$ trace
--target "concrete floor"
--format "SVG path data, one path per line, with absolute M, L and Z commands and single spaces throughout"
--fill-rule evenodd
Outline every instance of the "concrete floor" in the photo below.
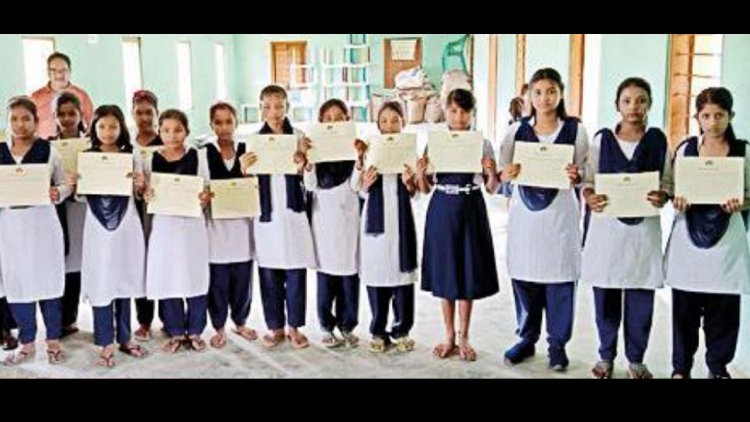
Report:
M 204 353 L 182 351 L 172 357 L 157 350 L 166 340 L 157 328 L 156 338 L 145 346 L 153 353 L 144 360 L 135 360 L 118 353 L 116 368 L 110 370 L 95 366 L 98 350 L 93 344 L 91 309 L 86 303 L 81 306 L 80 325 L 82 331 L 63 342 L 70 359 L 65 365 L 54 367 L 47 364 L 42 341 L 38 342 L 38 353 L 35 362 L 16 368 L 0 367 L 0 378 L 375 378 L 588 378 L 590 368 L 597 359 L 597 340 L 593 315 L 592 292 L 585 287 L 579 289 L 574 336 L 567 349 L 571 362 L 568 373 L 556 374 L 546 369 L 546 344 L 543 339 L 537 347 L 537 356 L 521 366 L 509 368 L 502 363 L 502 352 L 515 342 L 515 320 L 511 290 L 505 267 L 506 203 L 502 197 L 488 198 L 498 269 L 502 277 L 500 294 L 475 304 L 471 338 L 479 356 L 475 363 L 464 363 L 456 357 L 441 362 L 431 355 L 431 348 L 442 339 L 443 329 L 439 301 L 422 291 L 417 294 L 415 329 L 412 334 L 417 343 L 416 350 L 408 354 L 399 354 L 394 350 L 382 355 L 374 355 L 365 348 L 327 350 L 318 344 L 319 336 L 315 306 L 316 285 L 314 272 L 309 273 L 307 320 L 308 326 L 304 331 L 311 338 L 311 348 L 299 351 L 286 344 L 274 350 L 267 350 L 258 342 L 250 343 L 231 333 L 229 343 L 221 352 L 210 348 Z M 655 322 L 646 361 L 656 377 L 668 377 L 671 373 L 671 339 L 669 291 L 665 290 L 657 295 Z M 356 331 L 366 342 L 370 318 L 370 310 L 364 290 L 360 302 L 360 325 Z M 251 314 L 251 326 L 263 333 L 264 326 L 257 282 L 253 286 L 255 298 Z M 702 345 L 696 357 L 694 377 L 704 377 L 706 373 Z M 415 202 L 418 228 L 423 226 L 427 198 Z M 625 357 L 617 357 L 615 378 L 627 378 Z M 747 376 L 734 365 L 729 368 L 735 377 Z M 203 336 L 207 341 L 214 332 L 209 327 Z M 43 330 L 40 326 L 39 338 L 43 338 Z

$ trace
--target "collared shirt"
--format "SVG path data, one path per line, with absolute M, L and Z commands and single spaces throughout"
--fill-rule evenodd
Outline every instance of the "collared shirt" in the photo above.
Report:
M 54 101 L 59 93 L 51 88 L 49 84 L 44 87 L 34 92 L 31 97 L 38 109 L 39 123 L 37 131 L 37 135 L 42 139 L 46 139 L 55 135 L 57 131 L 55 121 L 53 115 Z M 62 91 L 70 92 L 77 96 L 81 102 L 82 114 L 84 125 L 88 128 L 91 122 L 93 115 L 93 105 L 90 97 L 83 89 L 70 83 L 70 85 Z

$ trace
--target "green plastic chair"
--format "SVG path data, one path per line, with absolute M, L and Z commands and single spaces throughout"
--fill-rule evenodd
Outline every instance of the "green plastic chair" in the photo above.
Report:
M 448 63 L 451 57 L 457 57 L 460 61 L 462 71 L 467 72 L 468 70 L 465 57 L 465 49 L 471 34 L 466 34 L 458 40 L 450 42 L 447 44 L 443 51 L 442 58 L 442 69 L 444 74 L 448 69 Z

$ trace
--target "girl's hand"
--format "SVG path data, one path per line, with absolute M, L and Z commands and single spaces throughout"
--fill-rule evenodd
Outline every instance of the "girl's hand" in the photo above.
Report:
M 297 165 L 298 174 L 302 174 L 304 170 L 311 171 L 312 169 L 312 163 L 308 163 L 305 153 L 301 151 L 297 151 L 293 157 L 294 161 Z
M 485 176 L 497 176 L 497 167 L 494 159 L 485 157 L 487 158 L 482 158 L 482 165 L 484 172 Z
M 726 213 L 730 214 L 732 213 L 739 212 L 741 209 L 743 204 L 742 201 L 736 198 L 732 198 L 724 204 L 723 203 L 722 208 Z
M 584 197 L 587 205 L 592 211 L 598 213 L 602 212 L 608 203 L 607 195 L 598 195 L 591 189 L 587 189 L 584 193 Z
M 573 164 L 571 164 L 567 166 L 566 171 L 569 179 L 572 185 L 576 185 L 582 182 L 581 177 L 578 171 L 578 167 Z
M 50 199 L 53 204 L 57 204 L 59 202 L 60 198 L 60 193 L 58 188 L 56 187 L 51 187 L 49 191 L 49 195 Z
M 429 164 L 429 159 L 427 156 L 423 156 L 425 157 L 419 159 L 417 163 L 417 175 L 419 178 L 423 178 L 427 175 L 426 174 Z
M 690 206 L 690 205 L 684 197 L 675 197 L 673 200 L 673 207 L 679 212 L 685 212 Z
M 364 192 L 368 192 L 372 185 L 377 181 L 378 175 L 377 171 L 374 167 L 370 167 L 368 170 L 363 173 L 361 181 L 361 188 Z
M 298 149 L 299 147 L 299 151 L 306 155 L 308 152 L 312 147 L 312 142 L 309 138 L 305 137 L 304 137 L 300 139 Z
M 662 209 L 666 203 L 668 199 L 668 194 L 663 191 L 653 191 L 648 193 L 647 200 L 656 208 Z
M 207 190 L 205 190 L 199 194 L 199 198 L 201 207 L 204 209 L 208 206 L 213 196 L 213 194 Z
M 243 154 L 240 158 L 241 168 L 242 174 L 246 174 L 248 169 L 252 167 L 256 163 L 258 159 L 256 154 L 252 152 Z
M 150 202 L 154 199 L 155 195 L 154 189 L 152 188 L 147 188 L 144 193 L 143 198 L 146 203 Z
M 519 175 L 521 171 L 521 164 L 510 164 L 503 169 L 501 173 L 501 181 L 505 182 L 509 182 L 516 179 Z
M 128 176 L 133 178 L 133 185 L 137 192 L 143 192 L 146 186 L 146 182 L 145 177 L 142 172 L 133 172 L 135 173 L 130 173 Z

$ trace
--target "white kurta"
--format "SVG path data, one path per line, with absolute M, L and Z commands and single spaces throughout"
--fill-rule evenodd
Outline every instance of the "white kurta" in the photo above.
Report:
M 82 247 L 84 224 L 87 212 L 87 207 L 85 203 L 74 201 L 69 201 L 65 203 L 67 218 L 69 245 L 69 252 L 65 259 L 65 265 L 66 273 L 71 273 L 80 272 L 82 267 Z
M 146 287 L 147 298 L 156 300 L 179 298 L 188 298 L 206 295 L 209 288 L 209 252 L 206 222 L 204 217 L 192 218 L 158 215 L 154 215 L 147 256 Z M 198 176 L 203 177 L 206 185 L 209 181 L 209 173 L 205 151 L 198 151 L 199 162 Z M 148 160 L 145 171 L 148 178 L 151 173 L 151 161 Z
M 710 249 L 702 249 L 695 246 L 690 238 L 684 213 L 677 213 L 667 246 L 665 258 L 666 276 L 666 284 L 677 289 L 692 292 L 723 294 L 750 294 L 750 252 L 748 247 L 747 232 L 740 213 L 736 212 L 731 215 L 729 226 L 720 241 Z M 750 201 L 750 161 L 746 150 L 745 163 L 745 205 Z M 684 156 L 685 145 L 676 152 L 677 157 Z
M 220 220 L 208 219 L 209 258 L 210 264 L 226 264 L 247 262 L 253 259 L 254 252 L 252 219 L 248 218 L 243 218 L 239 219 L 234 219 Z M 227 170 L 231 170 L 234 165 L 234 159 L 223 160 Z M 235 151 L 237 151 L 237 143 L 235 143 Z
M 559 283 L 577 281 L 580 275 L 581 248 L 580 205 L 573 189 L 559 191 L 552 203 L 546 209 L 539 211 L 530 211 L 515 190 L 510 203 L 508 225 L 507 258 L 509 275 L 512 279 L 540 283 Z M 588 149 L 588 138 L 585 128 L 579 123 L 575 147 L 574 163 L 578 166 L 580 173 L 585 177 L 585 161 Z M 514 140 L 521 123 L 516 123 L 510 127 L 501 145 L 500 158 L 500 166 L 503 168 L 513 163 Z M 537 135 L 541 143 L 553 143 L 563 127 L 563 121 L 559 121 L 558 127 L 553 134 L 545 135 Z
M 378 235 L 366 234 L 367 216 L 366 212 L 370 195 L 364 193 L 363 195 L 366 199 L 360 230 L 361 247 L 361 257 L 360 278 L 363 284 L 370 287 L 394 287 L 410 285 L 417 281 L 417 270 L 406 273 L 400 271 L 400 247 L 398 197 L 397 191 L 401 175 L 380 175 L 383 179 L 383 195 L 384 233 Z
M 260 268 L 287 270 L 310 268 L 316 268 L 316 259 L 310 224 L 306 212 L 297 213 L 287 208 L 286 184 L 285 175 L 275 175 L 270 178 L 272 213 L 270 222 L 261 222 L 259 218 L 255 218 L 253 222 L 257 263 Z M 302 132 L 295 130 L 295 134 L 302 137 Z
M 312 217 L 312 231 L 318 265 L 318 271 L 326 274 L 338 276 L 350 276 L 358 273 L 360 210 L 358 191 L 359 179 L 359 171 L 355 168 L 348 180 L 340 185 L 330 189 L 319 189 L 315 165 L 311 171 L 304 171 L 304 182 L 306 190 L 313 192 Z
M 84 233 L 81 285 L 83 297 L 94 307 L 108 306 L 115 299 L 144 297 L 146 293 L 145 284 L 145 241 L 143 231 L 133 199 L 130 198 L 126 212 L 118 228 L 113 231 L 108 231 L 88 208 Z
M 599 213 L 592 213 L 586 244 L 583 250 L 581 280 L 594 287 L 624 289 L 655 289 L 663 287 L 664 277 L 662 255 L 662 237 L 660 217 L 646 217 L 639 225 L 627 225 L 618 220 Z M 601 136 L 597 135 L 589 146 L 586 174 L 585 187 L 595 188 L 595 175 L 599 173 L 599 161 L 601 149 Z M 628 142 L 617 139 L 619 147 L 628 159 L 632 159 L 639 142 Z M 667 152 L 661 188 L 667 191 L 672 190 L 668 187 L 671 177 L 671 160 Z
M 28 303 L 59 298 L 63 296 L 65 267 L 63 232 L 55 208 L 51 205 L 17 209 L 0 208 L 0 247 L 3 257 L 0 267 L 2 275 L 3 289 L 9 303 Z M 48 162 L 54 185 L 60 190 L 60 203 L 72 193 L 70 187 L 65 184 L 65 174 L 62 161 L 58 153 L 52 148 Z M 14 157 L 18 164 L 24 157 Z M 9 147 L 12 147 L 13 140 L 9 140 Z

